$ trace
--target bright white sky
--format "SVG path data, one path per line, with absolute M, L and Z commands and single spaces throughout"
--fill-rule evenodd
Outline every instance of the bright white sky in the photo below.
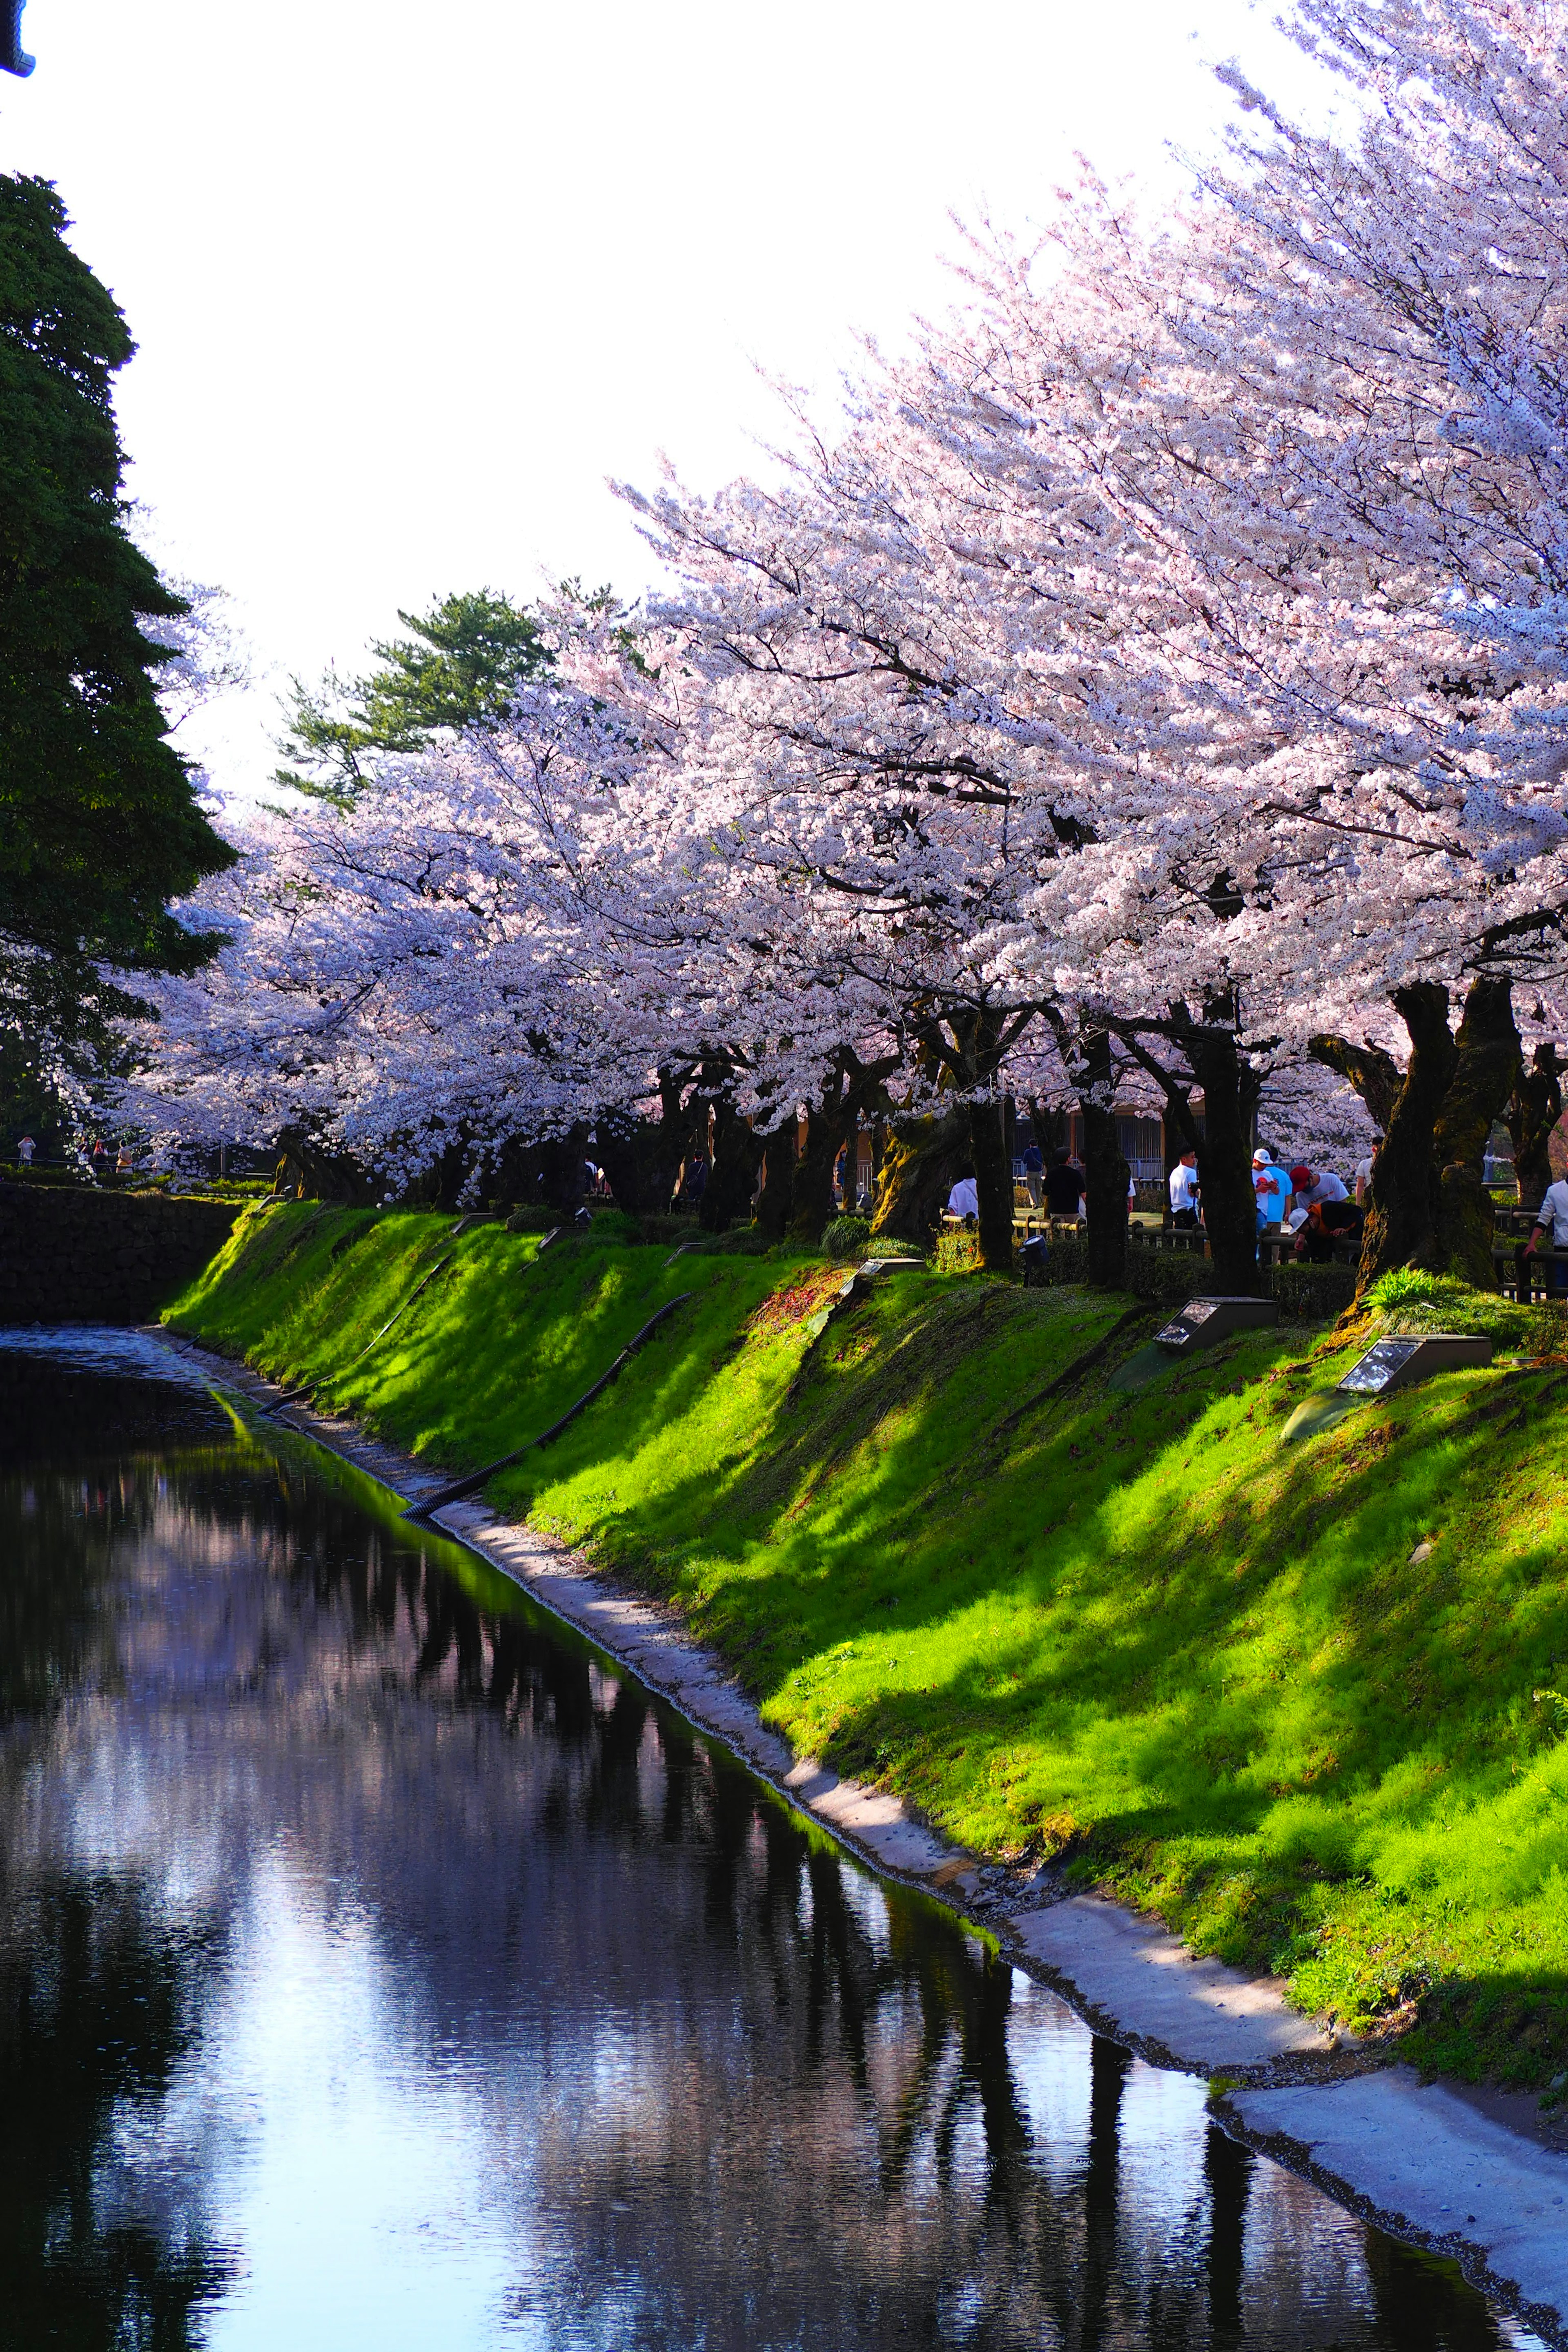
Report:
M 1109 175 L 1175 184 L 1167 145 L 1210 146 L 1226 110 L 1206 63 L 1235 53 L 1274 90 L 1305 96 L 1307 68 L 1247 0 L 992 0 L 984 8 L 803 0 L 787 8 L 689 0 L 574 5 L 516 0 L 30 0 L 22 34 L 38 66 L 27 82 L 0 76 L 0 168 L 54 179 L 75 219 L 74 242 L 119 298 L 140 347 L 118 394 L 134 495 L 154 510 L 163 561 L 230 591 L 255 652 L 258 689 L 207 728 L 216 782 L 240 790 L 263 777 L 286 674 L 358 663 L 367 639 L 450 589 L 488 584 L 526 596 L 568 573 L 635 594 L 653 567 L 605 477 L 651 482 L 661 451 L 703 489 L 762 462 L 755 446 L 780 429 L 761 370 L 829 393 L 863 330 L 891 344 L 912 311 L 949 307 L 953 211 L 1020 229 L 1046 216 L 1079 150 Z

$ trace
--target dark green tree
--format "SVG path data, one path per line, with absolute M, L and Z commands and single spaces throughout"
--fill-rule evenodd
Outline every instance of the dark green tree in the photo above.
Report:
M 345 681 L 332 669 L 314 692 L 294 679 L 277 782 L 314 797 L 350 806 L 369 782 L 374 753 L 416 751 L 442 734 L 500 724 L 520 689 L 549 669 L 552 658 L 534 618 L 506 597 L 485 589 L 447 595 L 425 614 L 397 614 L 409 635 L 372 643 L 377 667 L 362 677 Z
M 199 807 L 187 765 L 170 745 L 155 688 L 168 652 L 145 635 L 142 621 L 185 612 L 129 536 L 121 485 L 124 460 L 111 401 L 112 378 L 134 350 L 119 306 L 66 241 L 67 214 L 53 187 L 42 180 L 0 176 L 0 1025 L 17 1033 L 29 1051 L 101 1066 L 114 1016 L 141 1008 L 116 974 L 190 970 L 211 953 L 215 940 L 183 926 L 168 906 L 234 857 Z

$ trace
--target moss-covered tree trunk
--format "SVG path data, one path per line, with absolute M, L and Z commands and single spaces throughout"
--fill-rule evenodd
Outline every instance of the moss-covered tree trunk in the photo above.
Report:
M 872 1217 L 873 1238 L 879 1241 L 904 1240 L 926 1247 L 936 1229 L 952 1185 L 968 1164 L 972 1148 L 968 1110 L 955 1108 L 942 1114 L 900 1118 L 890 1123 L 879 1171 Z
M 274 1180 L 274 1190 L 320 1201 L 354 1206 L 374 1205 L 382 1194 L 374 1172 L 346 1154 L 325 1150 L 301 1127 L 283 1129 L 279 1138 L 279 1159 Z
M 1562 1117 L 1563 1108 L 1562 1074 L 1554 1044 L 1548 1042 L 1536 1045 L 1529 1069 L 1521 1066 L 1505 1118 L 1510 1137 L 1521 1205 L 1534 1210 L 1552 1180 L 1549 1149 L 1551 1138 Z
M 688 1148 L 694 1115 L 683 1108 L 682 1097 L 689 1073 L 668 1068 L 659 1073 L 660 1112 L 657 1120 L 629 1114 L 601 1118 L 595 1131 L 595 1153 L 607 1176 L 617 1205 L 632 1215 L 659 1214 L 668 1211 L 676 1179 Z
M 699 1213 L 700 1225 L 707 1230 L 721 1233 L 731 1224 L 748 1221 L 764 1145 L 747 1119 L 736 1110 L 730 1096 L 714 1097 L 712 1153 L 709 1178 Z
M 1457 1040 L 1454 1067 L 1434 1132 L 1434 1162 L 1437 1171 L 1436 1234 L 1427 1263 L 1482 1288 L 1495 1288 L 1497 1278 L 1492 1255 L 1495 1207 L 1484 1181 L 1484 1156 L 1492 1129 L 1514 1093 L 1521 1069 L 1521 1045 L 1513 1015 L 1510 981 L 1482 975 L 1471 984 Z
M 1454 1275 L 1485 1288 L 1495 1286 L 1492 1204 L 1482 1181 L 1483 1157 L 1493 1123 L 1502 1114 L 1519 1082 L 1521 1052 L 1508 981 L 1483 974 L 1472 982 L 1458 1036 L 1449 1028 L 1449 992 L 1438 982 L 1415 982 L 1395 992 L 1392 1001 L 1410 1036 L 1410 1058 L 1390 1102 L 1389 1056 L 1330 1037 L 1311 1040 L 1313 1055 L 1349 1077 L 1385 1131 L 1368 1190 L 1357 1296 L 1386 1273 L 1409 1265 Z
M 795 1166 L 788 1232 L 793 1239 L 816 1249 L 827 1223 L 834 1217 L 833 1171 L 847 1133 L 853 1129 L 856 1111 L 839 1070 L 825 1085 L 822 1103 L 809 1108 L 805 1142 Z

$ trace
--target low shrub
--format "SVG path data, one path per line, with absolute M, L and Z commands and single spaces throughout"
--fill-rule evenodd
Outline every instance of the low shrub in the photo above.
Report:
M 592 1212 L 592 1234 L 596 1242 L 614 1242 L 637 1243 L 643 1239 L 643 1224 L 641 1220 L 618 1208 L 594 1208 Z
M 1182 1251 L 1157 1251 L 1130 1244 L 1127 1255 L 1126 1287 L 1133 1296 L 1171 1310 L 1184 1305 L 1191 1297 L 1213 1287 L 1213 1271 L 1208 1260 L 1195 1253 Z
M 1207 1286 L 1212 1276 L 1208 1262 L 1195 1253 L 1155 1251 L 1129 1237 L 1124 1288 L 1134 1297 L 1166 1308 L 1177 1307 Z M 1049 1286 L 1089 1283 L 1089 1277 L 1088 1240 L 1079 1234 L 1054 1239 L 1047 1245 L 1043 1280 Z
M 822 1254 L 831 1260 L 839 1261 L 860 1256 L 869 1244 L 871 1229 L 868 1220 L 854 1214 L 844 1214 L 835 1218 L 825 1227 L 821 1241 Z
M 767 1255 L 774 1245 L 764 1233 L 752 1226 L 735 1226 L 721 1234 L 706 1232 L 688 1233 L 679 1244 L 686 1254 L 703 1255 L 759 1256 Z
M 563 1222 L 558 1213 L 542 1207 L 525 1206 L 515 1209 L 506 1220 L 505 1231 L 513 1234 L 542 1234 Z
M 945 1229 L 937 1236 L 931 1263 L 938 1273 L 950 1274 L 977 1271 L 982 1264 L 978 1231 L 963 1228 Z
M 694 1239 L 700 1231 L 696 1216 L 668 1213 L 645 1214 L 638 1222 L 642 1237 L 651 1243 L 674 1244 Z

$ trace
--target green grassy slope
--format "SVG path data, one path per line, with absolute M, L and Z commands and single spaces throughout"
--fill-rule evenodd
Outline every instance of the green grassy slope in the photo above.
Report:
M 1286 1973 L 1303 2005 L 1407 2034 L 1407 2053 L 1428 2065 L 1546 2084 L 1568 2065 L 1568 1654 L 1561 1366 L 1461 1373 L 1357 1412 L 1310 1444 L 1280 1450 L 1278 1433 L 1299 1398 L 1332 1381 L 1363 1345 L 1272 1332 L 1237 1340 L 1131 1397 L 1107 1391 L 1105 1369 L 1151 1328 L 1132 1327 L 1105 1361 L 1041 1402 L 1037 1394 L 1113 1327 L 1131 1302 L 915 1272 L 896 1276 L 808 1349 L 809 1320 L 835 1277 L 811 1260 L 688 1255 L 631 1242 L 619 1218 L 551 1249 L 483 1227 L 451 1244 L 449 1220 L 291 1207 L 251 1217 L 170 1319 L 274 1373 L 302 1376 L 344 1367 L 447 1248 L 453 1261 L 329 1396 L 392 1439 L 457 1468 L 484 1462 L 552 1423 L 667 1297 L 697 1294 L 560 1441 L 495 1482 L 495 1501 L 577 1541 L 682 1607 L 797 1747 L 899 1790 L 963 1843 L 1000 1855 L 1060 1854 L 1075 1873 L 1157 1908 L 1200 1948 Z M 1456 1295 L 1403 1303 L 1432 1326 L 1486 1328 L 1528 1349 L 1561 1349 L 1560 1318 Z

